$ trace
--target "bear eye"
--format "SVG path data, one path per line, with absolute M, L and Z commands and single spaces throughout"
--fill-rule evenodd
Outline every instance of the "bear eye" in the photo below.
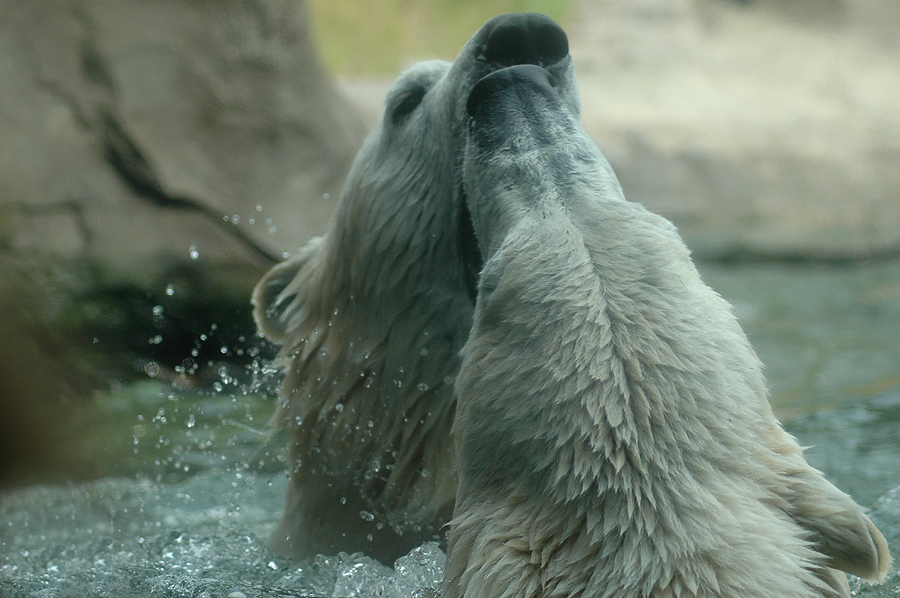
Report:
M 420 85 L 405 92 L 398 97 L 391 112 L 392 121 L 397 124 L 406 119 L 420 104 L 426 93 L 426 89 Z

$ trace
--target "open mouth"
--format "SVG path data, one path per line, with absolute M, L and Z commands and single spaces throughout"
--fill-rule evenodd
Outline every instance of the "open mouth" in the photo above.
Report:
M 473 132 L 477 118 L 483 118 L 484 114 L 478 116 L 480 105 L 491 101 L 491 97 L 511 87 L 525 85 L 541 87 L 551 90 L 557 87 L 551 74 L 540 66 L 528 64 L 501 68 L 494 71 L 483 77 L 475 83 L 467 99 L 466 110 L 468 114 L 469 134 Z M 463 268 L 463 276 L 470 300 L 474 303 L 477 297 L 479 277 L 484 264 L 484 260 L 475 233 L 471 214 L 468 205 L 468 198 L 464 184 L 460 184 L 458 196 L 458 228 L 460 255 Z
M 468 199 L 464 190 L 461 186 L 459 194 L 459 201 L 458 227 L 460 255 L 463 268 L 463 275 L 469 297 L 474 304 L 477 296 L 479 276 L 483 267 L 483 259 L 475 233 L 472 218 L 468 206 Z
M 481 33 L 483 41 L 476 60 L 487 73 L 474 83 L 467 99 L 468 126 L 472 127 L 477 108 L 497 92 L 530 79 L 550 87 L 556 87 L 556 76 L 562 77 L 570 64 L 568 39 L 562 28 L 546 16 L 535 13 L 521 13 L 510 15 L 501 15 L 486 24 Z M 479 279 L 484 263 L 475 233 L 465 187 L 460 185 L 458 200 L 458 228 L 460 255 L 463 267 L 463 275 L 469 296 L 474 304 L 477 296 Z
M 466 110 L 468 117 L 469 135 L 473 133 L 477 121 L 483 126 L 487 113 L 480 109 L 482 105 L 492 102 L 493 98 L 513 87 L 527 86 L 542 93 L 555 94 L 557 86 L 551 73 L 540 66 L 529 64 L 521 64 L 495 70 L 483 77 L 475 83 L 467 99 Z M 474 304 L 477 296 L 479 277 L 484 264 L 484 259 L 480 250 L 468 204 L 468 198 L 464 184 L 460 183 L 458 197 L 458 228 L 460 255 L 463 268 L 463 275 L 469 296 Z

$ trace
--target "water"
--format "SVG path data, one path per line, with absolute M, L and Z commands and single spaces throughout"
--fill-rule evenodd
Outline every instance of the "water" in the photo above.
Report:
M 14 597 L 174 597 L 228 596 L 232 598 L 274 596 L 362 596 L 407 597 L 420 587 L 436 587 L 440 582 L 444 554 L 434 545 L 424 545 L 403 558 L 391 570 L 362 555 L 325 556 L 302 568 L 271 553 L 260 539 L 274 522 L 285 486 L 284 479 L 211 471 L 178 483 L 164 484 L 142 480 L 108 479 L 72 487 L 34 488 L 9 494 L 2 503 L 4 557 L 0 569 L 0 595 Z
M 785 265 L 760 265 L 737 267 L 701 266 L 701 273 L 707 282 L 733 304 L 740 321 L 764 364 L 772 393 L 771 400 L 776 411 L 783 418 L 824 409 L 850 405 L 859 400 L 900 387 L 900 261 L 855 267 L 805 267 Z
M 113 390 L 81 418 L 93 432 L 84 442 L 106 476 L 96 481 L 24 488 L 0 494 L 0 598 L 139 597 L 170 598 L 341 597 L 411 597 L 419 590 L 439 587 L 445 556 L 435 544 L 425 544 L 394 564 L 381 564 L 361 554 L 321 556 L 303 568 L 268 551 L 264 541 L 278 521 L 286 482 L 282 438 L 267 439 L 261 432 L 272 406 L 272 398 L 226 372 L 216 390 L 185 392 L 155 380 Z M 856 269 L 805 269 L 775 266 L 703 267 L 705 279 L 736 305 L 736 311 L 769 371 L 773 405 L 802 444 L 809 446 L 808 459 L 832 481 L 871 509 L 870 516 L 885 534 L 896 557 L 900 557 L 900 264 L 878 264 Z M 857 595 L 871 597 L 900 596 L 900 575 L 894 572 L 886 585 L 875 587 L 853 580 Z

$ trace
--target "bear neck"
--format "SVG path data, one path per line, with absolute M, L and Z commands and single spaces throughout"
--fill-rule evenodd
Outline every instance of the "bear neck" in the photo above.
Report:
M 640 490 L 641 484 L 624 484 L 623 479 L 646 477 L 650 471 L 669 475 L 683 467 L 699 466 L 700 460 L 728 462 L 731 448 L 766 423 L 757 407 L 766 397 L 760 364 L 724 301 L 701 282 L 683 244 L 669 225 L 635 204 L 620 202 L 591 218 L 574 219 L 563 208 L 555 215 L 543 214 L 518 225 L 486 264 L 481 284 L 492 287 L 479 298 L 473 331 L 463 351 L 463 365 L 456 387 L 461 418 L 471 421 L 502 421 L 502 435 L 517 457 L 493 459 L 510 467 L 517 461 L 532 464 L 525 468 L 548 476 L 542 484 L 559 490 L 561 498 L 619 486 Z M 735 403 L 742 422 L 735 423 Z M 570 458 L 557 458 L 561 450 Z

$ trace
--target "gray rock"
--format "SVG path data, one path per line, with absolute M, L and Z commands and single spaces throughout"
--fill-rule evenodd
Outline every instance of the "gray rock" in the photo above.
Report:
M 359 119 L 334 88 L 311 43 L 304 4 L 293 0 L 227 0 L 210 4 L 186 0 L 11 0 L 0 7 L 0 140 L 0 246 L 12 251 L 55 255 L 89 264 L 106 282 L 164 289 L 169 272 L 187 267 L 217 275 L 224 293 L 247 294 L 253 282 L 272 262 L 324 229 L 346 171 L 365 132 Z
M 900 256 L 900 37 L 900 10 L 893 0 L 726 0 L 613 0 L 605 3 L 579 2 L 569 30 L 571 51 L 578 65 L 585 125 L 613 164 L 628 196 L 673 220 L 697 256 L 725 260 L 749 259 L 834 263 Z
M 380 115 L 386 81 L 346 80 L 339 92 L 321 65 L 310 40 L 304 3 L 291 0 L 226 0 L 214 3 L 172 0 L 9 0 L 0 7 L 0 251 L 5 256 L 50 256 L 56 272 L 66 260 L 93 273 L 90 283 L 184 296 L 189 303 L 198 295 L 245 306 L 250 288 L 268 266 L 325 228 L 346 172 L 366 129 Z M 612 0 L 602 3 L 580 0 L 566 25 L 582 88 L 585 125 L 612 162 L 629 197 L 674 220 L 698 257 L 833 262 L 900 255 L 900 102 L 900 10 L 894 0 Z

